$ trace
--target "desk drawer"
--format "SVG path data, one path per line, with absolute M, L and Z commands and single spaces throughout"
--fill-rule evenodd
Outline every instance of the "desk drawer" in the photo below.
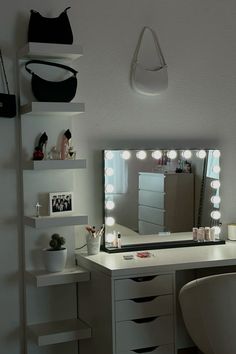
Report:
M 158 225 L 151 223 L 139 220 L 139 232 L 141 235 L 154 234 L 159 234 L 157 233 L 162 232 L 166 231 L 165 226 L 161 225 Z
M 171 294 L 173 292 L 173 288 L 172 275 L 170 274 L 151 276 L 138 277 L 127 279 L 115 280 L 115 300 L 131 299 L 143 297 Z
M 116 349 L 118 353 L 126 350 L 130 350 L 138 348 L 145 348 L 162 345 L 166 344 L 173 343 L 174 338 L 173 333 L 173 316 L 162 316 L 160 317 L 155 317 L 147 319 L 141 320 L 130 321 L 116 322 Z
M 116 353 L 119 354 L 157 354 L 174 354 L 174 345 L 172 344 L 166 344 L 168 345 L 164 345 L 151 347 L 141 349 L 127 350 L 120 352 Z
M 172 314 L 173 310 L 173 295 L 162 295 L 160 296 L 155 296 L 136 299 L 116 301 L 115 303 L 116 311 L 116 321 L 120 321 L 138 319 L 156 316 Z
M 139 189 L 143 189 L 151 191 L 156 191 L 163 192 L 164 190 L 165 179 L 165 175 L 163 174 L 144 174 L 140 173 L 139 176 Z

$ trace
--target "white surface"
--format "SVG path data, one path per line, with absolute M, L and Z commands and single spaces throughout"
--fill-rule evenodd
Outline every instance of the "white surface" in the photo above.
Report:
M 85 107 L 84 103 L 77 103 L 71 102 L 67 103 L 57 102 L 31 102 L 21 106 L 20 110 L 22 115 L 39 116 L 47 116 L 51 115 L 56 116 L 69 116 L 76 115 L 80 113 L 84 113 L 85 109 Z
M 18 58 L 21 59 L 33 58 L 64 59 L 69 59 L 73 60 L 78 58 L 82 55 L 83 51 L 81 46 L 79 45 L 67 45 L 47 43 L 40 43 L 28 42 L 25 46 L 18 51 Z
M 39 346 L 49 345 L 59 343 L 89 338 L 91 337 L 91 329 L 83 322 L 77 319 L 72 319 L 70 320 L 66 320 L 49 323 L 43 323 L 35 325 L 28 326 L 28 332 L 30 337 L 32 337 Z
M 58 169 L 77 169 L 86 168 L 86 160 L 80 159 L 76 160 L 50 160 L 32 161 L 34 160 L 28 161 L 24 161 L 23 164 L 23 169 L 28 170 L 39 170 Z
M 49 216 L 42 216 L 38 217 L 30 216 L 26 216 L 24 217 L 24 221 L 25 225 L 27 225 L 37 229 L 44 228 L 54 227 L 59 226 L 80 225 L 86 225 L 88 221 L 88 217 L 86 216 L 68 215 L 66 216 L 55 216 L 57 217 Z
M 198 268 L 224 266 L 236 264 L 236 244 L 229 240 L 226 244 L 216 245 L 189 247 L 155 250 L 149 250 L 152 256 L 149 258 L 139 258 L 136 256 L 136 252 L 132 252 L 109 254 L 101 251 L 98 255 L 90 256 L 79 254 L 76 255 L 78 261 L 82 266 L 99 270 L 107 274 L 114 276 L 119 276 L 160 272 L 163 273 L 178 270 Z M 134 260 L 125 260 L 123 257 L 124 254 L 134 254 Z
M 74 268 L 64 269 L 64 271 L 55 273 L 51 273 L 44 270 L 36 271 L 27 271 L 26 274 L 27 278 L 32 281 L 38 287 L 51 286 L 55 285 L 72 283 L 76 282 L 87 281 L 90 279 L 90 273 L 86 270 L 80 267 L 78 267 Z

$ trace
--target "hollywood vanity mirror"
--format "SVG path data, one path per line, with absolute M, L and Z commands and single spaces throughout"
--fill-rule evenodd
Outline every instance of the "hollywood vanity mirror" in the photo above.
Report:
M 103 250 L 110 252 L 130 251 L 134 250 L 206 245 L 225 242 L 220 239 L 220 197 L 219 193 L 220 185 L 220 150 L 105 150 L 103 154 L 104 160 L 104 213 L 105 233 L 102 245 Z M 215 235 L 215 240 L 200 242 L 192 241 L 192 227 L 208 227 L 213 228 Z M 117 248 L 117 233 L 121 234 L 122 248 Z

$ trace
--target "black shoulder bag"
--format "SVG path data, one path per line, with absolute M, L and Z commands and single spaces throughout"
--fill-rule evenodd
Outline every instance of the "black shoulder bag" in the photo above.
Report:
M 71 8 L 67 7 L 58 17 L 50 18 L 42 16 L 40 13 L 34 10 L 31 10 L 30 18 L 28 28 L 28 41 L 31 42 L 52 43 L 65 44 L 73 44 L 73 35 L 68 16 L 66 11 Z
M 6 86 L 7 90 L 7 94 L 3 93 L 0 93 L 0 117 L 11 118 L 15 117 L 16 115 L 16 96 L 12 94 L 10 94 L 9 89 L 7 78 L 4 65 L 1 49 L 0 51 L 0 56 L 3 73 Z
M 70 102 L 74 97 L 76 93 L 77 85 L 77 79 L 76 77 L 77 71 L 65 65 L 57 63 L 50 62 L 39 60 L 30 60 L 25 64 L 25 68 L 32 76 L 31 84 L 32 90 L 34 96 L 38 101 L 45 102 Z M 27 67 L 31 64 L 40 64 L 57 67 L 70 71 L 74 75 L 62 81 L 49 81 L 44 79 L 40 77 L 36 74 L 30 69 Z

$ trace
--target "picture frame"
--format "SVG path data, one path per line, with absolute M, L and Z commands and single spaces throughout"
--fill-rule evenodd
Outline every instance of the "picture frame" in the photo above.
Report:
M 60 216 L 64 215 L 71 214 L 73 213 L 74 207 L 73 192 L 50 192 L 49 195 L 49 215 L 52 216 Z

